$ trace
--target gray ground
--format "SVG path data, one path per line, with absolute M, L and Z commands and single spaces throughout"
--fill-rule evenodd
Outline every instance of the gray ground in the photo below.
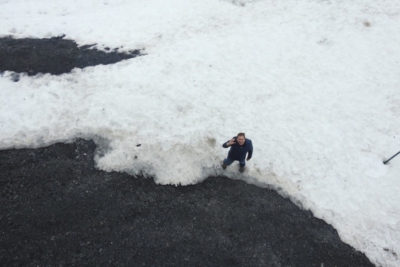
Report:
M 129 59 L 141 55 L 141 51 L 137 50 L 133 50 L 128 53 L 119 53 L 117 48 L 113 49 L 107 48 L 108 52 L 98 50 L 93 48 L 94 44 L 78 47 L 74 41 L 65 39 L 61 36 L 52 38 L 42 39 L 34 39 L 30 38 L 18 39 L 14 39 L 10 37 L 0 38 L 0 71 L 13 71 L 17 73 L 25 73 L 29 75 L 35 75 L 39 73 L 43 73 L 60 74 L 69 72 L 74 68 L 83 68 L 87 66 L 92 66 L 102 64 L 112 64 L 125 59 Z M 18 81 L 18 75 L 16 75 L 14 80 Z
M 0 230 L 0 261 L 3 266 L 54 266 L 58 265 L 125 266 L 149 265 L 154 266 L 323 266 L 368 266 L 372 265 L 364 255 L 340 241 L 336 231 L 329 225 L 314 217 L 310 212 L 302 210 L 273 191 L 222 177 L 211 177 L 201 184 L 182 187 L 156 185 L 152 180 L 120 173 L 99 171 L 94 168 L 93 157 L 95 146 L 91 141 L 78 140 L 71 144 L 56 144 L 46 148 L 0 151 Z

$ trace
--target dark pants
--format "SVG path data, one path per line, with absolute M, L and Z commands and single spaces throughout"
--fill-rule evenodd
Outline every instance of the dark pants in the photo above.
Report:
M 235 160 L 236 159 L 232 159 L 228 157 L 229 158 L 224 159 L 223 163 L 228 166 L 234 162 Z M 239 161 L 240 166 L 243 167 L 245 166 L 245 159 L 241 160 L 236 160 Z

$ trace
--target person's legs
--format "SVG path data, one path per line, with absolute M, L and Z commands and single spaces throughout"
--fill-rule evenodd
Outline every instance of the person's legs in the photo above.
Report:
M 240 162 L 239 160 L 240 167 L 245 167 L 245 163 L 246 165 L 245 160 L 241 160 Z
M 225 165 L 229 166 L 229 165 L 233 163 L 234 160 L 228 157 L 229 158 L 224 159 L 224 161 L 223 161 Z
M 245 160 L 241 160 L 240 162 L 239 160 L 239 171 L 242 172 L 244 171 L 245 167 Z
M 232 163 L 234 160 L 228 157 L 227 158 L 223 160 L 222 168 L 224 169 L 231 164 L 232 164 Z

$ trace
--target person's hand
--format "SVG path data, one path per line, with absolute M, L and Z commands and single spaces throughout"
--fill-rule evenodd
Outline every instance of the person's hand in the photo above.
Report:
M 252 158 L 247 157 L 247 161 L 248 161 Z
M 230 139 L 232 140 L 229 140 L 227 145 L 230 146 L 236 143 L 234 138 Z

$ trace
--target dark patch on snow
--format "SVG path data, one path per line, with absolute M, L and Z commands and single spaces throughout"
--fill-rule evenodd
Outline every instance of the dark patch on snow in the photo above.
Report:
M 390 253 L 397 259 L 397 253 L 392 250 L 388 248 L 383 248 L 383 250 Z
M 61 37 L 38 39 L 27 38 L 21 39 L 14 39 L 10 37 L 0 38 L 0 71 L 13 71 L 19 73 L 26 73 L 29 75 L 34 75 L 40 73 L 48 73 L 56 75 L 69 72 L 74 68 L 83 68 L 89 66 L 93 66 L 101 64 L 112 64 L 123 60 L 132 58 L 141 55 L 141 50 L 133 50 L 128 53 L 118 52 L 118 49 L 108 52 L 101 51 L 93 48 L 94 44 L 78 47 L 74 41 L 65 39 Z M 19 77 L 13 75 L 12 80 L 18 81 Z
M 78 140 L 70 144 L 57 144 L 38 149 L 0 150 L 0 262 L 5 266 L 185 266 L 373 266 L 365 256 L 340 240 L 335 229 L 321 220 L 317 219 L 308 211 L 303 210 L 273 191 L 222 177 L 212 177 L 200 184 L 189 186 L 168 186 L 156 185 L 152 180 L 120 173 L 99 171 L 94 168 L 93 158 L 96 147 L 92 141 Z

